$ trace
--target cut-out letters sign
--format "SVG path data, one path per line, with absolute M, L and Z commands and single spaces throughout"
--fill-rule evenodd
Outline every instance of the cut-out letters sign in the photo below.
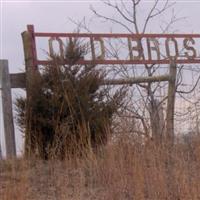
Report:
M 50 61 L 46 60 L 38 59 L 36 44 L 36 39 L 44 37 L 48 38 L 48 52 L 51 56 L 55 55 L 59 55 L 63 58 L 63 62 L 67 64 L 68 62 L 64 55 L 65 49 L 67 45 L 70 41 L 77 40 L 81 41 L 80 45 L 87 46 L 88 55 L 86 55 L 81 59 L 77 61 L 77 64 L 101 64 L 105 65 L 130 64 L 169 64 L 171 60 L 175 60 L 177 64 L 192 63 L 200 63 L 200 34 L 108 34 L 74 33 L 44 33 L 34 32 L 34 28 L 32 25 L 28 25 L 28 31 L 31 35 L 32 39 L 32 50 L 34 58 L 34 65 L 44 65 L 49 63 Z M 57 51 L 54 48 L 55 43 L 57 47 Z M 67 41 L 65 45 L 65 41 Z

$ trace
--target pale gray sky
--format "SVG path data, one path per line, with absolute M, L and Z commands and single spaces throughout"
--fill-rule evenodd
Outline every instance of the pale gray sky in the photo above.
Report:
M 70 17 L 76 20 L 81 20 L 84 16 L 89 19 L 93 16 L 89 9 L 91 3 L 100 12 L 109 16 L 113 16 L 114 14 L 112 10 L 103 6 L 101 2 L 97 0 L 86 1 L 82 0 L 78 1 L 67 1 L 69 0 L 62 1 L 33 1 L 1 0 L 1 48 L 1 53 L 0 57 L 8 59 L 10 64 L 10 72 L 17 72 L 21 68 L 23 68 L 23 51 L 21 37 L 21 32 L 25 30 L 27 24 L 34 24 L 36 31 L 43 32 L 68 32 L 73 31 L 75 27 L 68 19 Z M 185 32 L 189 33 L 194 32 L 200 32 L 200 22 L 199 18 L 200 2 L 199 0 L 195 1 L 187 0 L 189 1 L 181 1 L 177 0 L 174 9 L 178 17 L 186 17 L 186 20 L 183 20 L 177 23 L 178 27 L 177 29 L 181 32 Z M 110 25 L 106 26 L 101 23 L 96 23 L 95 18 L 91 24 L 91 30 L 95 32 L 108 32 L 110 28 Z M 153 22 L 154 23 L 152 27 L 149 31 L 154 32 L 155 28 L 157 31 L 162 20 L 168 20 L 171 15 L 171 11 L 170 10 L 164 14 L 163 18 Z M 142 19 L 145 12 L 150 8 L 152 1 L 144 0 L 139 15 Z M 119 32 L 126 31 L 116 25 L 115 31 Z
M 74 31 L 75 27 L 68 19 L 70 17 L 76 20 L 80 20 L 84 17 L 90 19 L 93 15 L 89 8 L 91 4 L 100 12 L 108 16 L 119 17 L 109 8 L 104 6 L 100 1 L 96 0 L 84 1 L 85 0 L 75 1 L 77 0 L 71 1 L 67 0 L 63 1 L 44 1 L 40 0 L 30 1 L 23 0 L 19 1 L 15 0 L 0 0 L 0 59 L 9 59 L 9 64 L 10 72 L 19 72 L 24 69 L 23 50 L 21 34 L 26 28 L 26 24 L 32 24 L 35 26 L 35 30 L 39 32 L 70 32 Z M 169 2 L 176 2 L 176 4 L 173 8 L 178 17 L 185 17 L 187 18 L 177 23 L 177 26 L 173 27 L 172 31 L 174 30 L 180 33 L 200 33 L 200 0 L 193 1 L 189 0 L 178 0 Z M 159 25 L 163 25 L 165 21 L 169 20 L 173 10 L 171 9 L 158 19 L 152 23 L 147 32 L 159 32 Z M 101 23 L 97 20 L 93 19 L 90 25 L 91 32 L 109 32 L 110 30 L 111 24 L 105 24 Z M 143 0 L 140 8 L 139 19 L 142 22 L 143 17 L 151 7 L 153 1 L 149 0 Z M 19 131 L 16 130 L 18 151 L 22 149 L 21 137 Z M 114 26 L 113 32 L 124 32 L 126 31 L 119 26 Z M 0 124 L 0 137 L 2 141 L 2 120 L 1 109 L 0 112 L 1 117 Z M 14 93 L 18 93 L 18 91 L 14 91 Z M 129 1 L 123 1 L 127 3 Z

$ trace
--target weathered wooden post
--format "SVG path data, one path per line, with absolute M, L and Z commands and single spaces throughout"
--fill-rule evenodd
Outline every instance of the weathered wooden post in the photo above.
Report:
M 162 142 L 164 131 L 164 126 L 165 128 L 163 109 L 160 101 L 159 100 L 154 98 L 149 104 L 149 108 L 150 118 L 151 125 L 152 137 L 156 144 L 160 144 Z
M 176 78 L 177 68 L 176 64 L 174 60 L 172 60 L 170 64 L 170 69 L 169 73 L 170 77 L 168 88 L 168 100 L 167 105 L 166 122 L 166 136 L 167 142 L 169 142 L 172 146 L 174 142 L 174 112 L 175 104 L 176 86 Z
M 176 86 L 176 78 L 177 68 L 176 64 L 174 60 L 171 60 L 170 65 L 170 69 L 169 73 L 170 77 L 168 88 L 168 100 L 167 104 L 166 123 L 166 129 L 165 131 L 166 135 L 166 140 L 165 144 L 167 148 L 166 147 L 167 152 L 166 161 L 166 171 L 168 175 L 167 178 L 167 189 L 169 194 L 174 197 L 176 194 L 177 189 L 174 181 L 175 177 L 174 164 L 173 154 L 174 146 L 174 114 L 175 106 Z
M 34 88 L 32 81 L 34 74 L 37 70 L 37 66 L 35 62 L 36 60 L 36 48 L 35 43 L 34 28 L 32 25 L 28 25 L 27 27 L 27 31 L 26 31 L 21 34 L 22 36 L 24 51 L 25 64 L 26 72 L 26 94 L 27 98 L 26 107 L 26 121 L 25 140 L 25 154 L 28 158 L 29 157 L 35 147 L 34 144 L 30 129 L 31 129 L 30 125 L 31 115 L 31 101 L 33 101 L 32 96 L 30 91 L 33 86 Z
M 0 161 L 2 158 L 2 154 L 1 143 L 1 139 L 0 141 Z
M 7 158 L 12 158 L 16 157 L 16 148 L 15 139 L 14 126 L 12 108 L 12 104 L 11 87 L 9 71 L 8 66 L 8 60 L 0 60 L 0 86 L 2 94 L 2 104 L 3 110 L 2 108 L 3 113 L 4 131 L 6 147 L 6 152 Z

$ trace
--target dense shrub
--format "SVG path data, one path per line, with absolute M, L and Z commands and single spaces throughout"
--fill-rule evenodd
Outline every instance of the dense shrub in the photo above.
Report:
M 58 157 L 62 159 L 69 154 L 67 153 L 80 155 L 90 150 L 98 149 L 98 147 L 107 142 L 107 138 L 110 131 L 113 116 L 119 108 L 125 93 L 125 89 L 120 89 L 114 92 L 109 90 L 108 87 L 101 86 L 106 73 L 102 70 L 97 70 L 94 65 L 83 65 L 81 66 L 76 64 L 77 60 L 81 59 L 84 53 L 76 44 L 75 42 L 70 42 L 66 50 L 65 60 L 66 59 L 70 61 L 68 65 L 64 64 L 60 64 L 61 59 L 57 56 L 51 57 L 52 64 L 45 66 L 38 72 L 33 73 L 30 82 L 31 82 L 30 91 L 30 98 L 28 102 L 26 98 L 18 98 L 16 102 L 18 116 L 17 120 L 25 135 L 25 152 L 28 156 L 37 154 L 40 158 L 47 159 L 51 157 Z

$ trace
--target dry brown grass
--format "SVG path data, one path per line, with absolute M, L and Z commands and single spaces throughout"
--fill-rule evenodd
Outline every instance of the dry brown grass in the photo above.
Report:
M 200 199 L 200 140 L 198 137 L 189 144 L 177 143 L 171 153 L 165 145 L 155 146 L 152 142 L 146 145 L 136 143 L 129 138 L 124 137 L 113 143 L 109 144 L 96 155 L 90 154 L 83 159 L 74 159 L 62 161 L 51 161 L 31 160 L 1 161 L 0 166 L 0 200 L 81 200 L 130 200 L 141 200 L 145 199 L 160 200 L 166 199 L 173 200 L 192 200 Z

